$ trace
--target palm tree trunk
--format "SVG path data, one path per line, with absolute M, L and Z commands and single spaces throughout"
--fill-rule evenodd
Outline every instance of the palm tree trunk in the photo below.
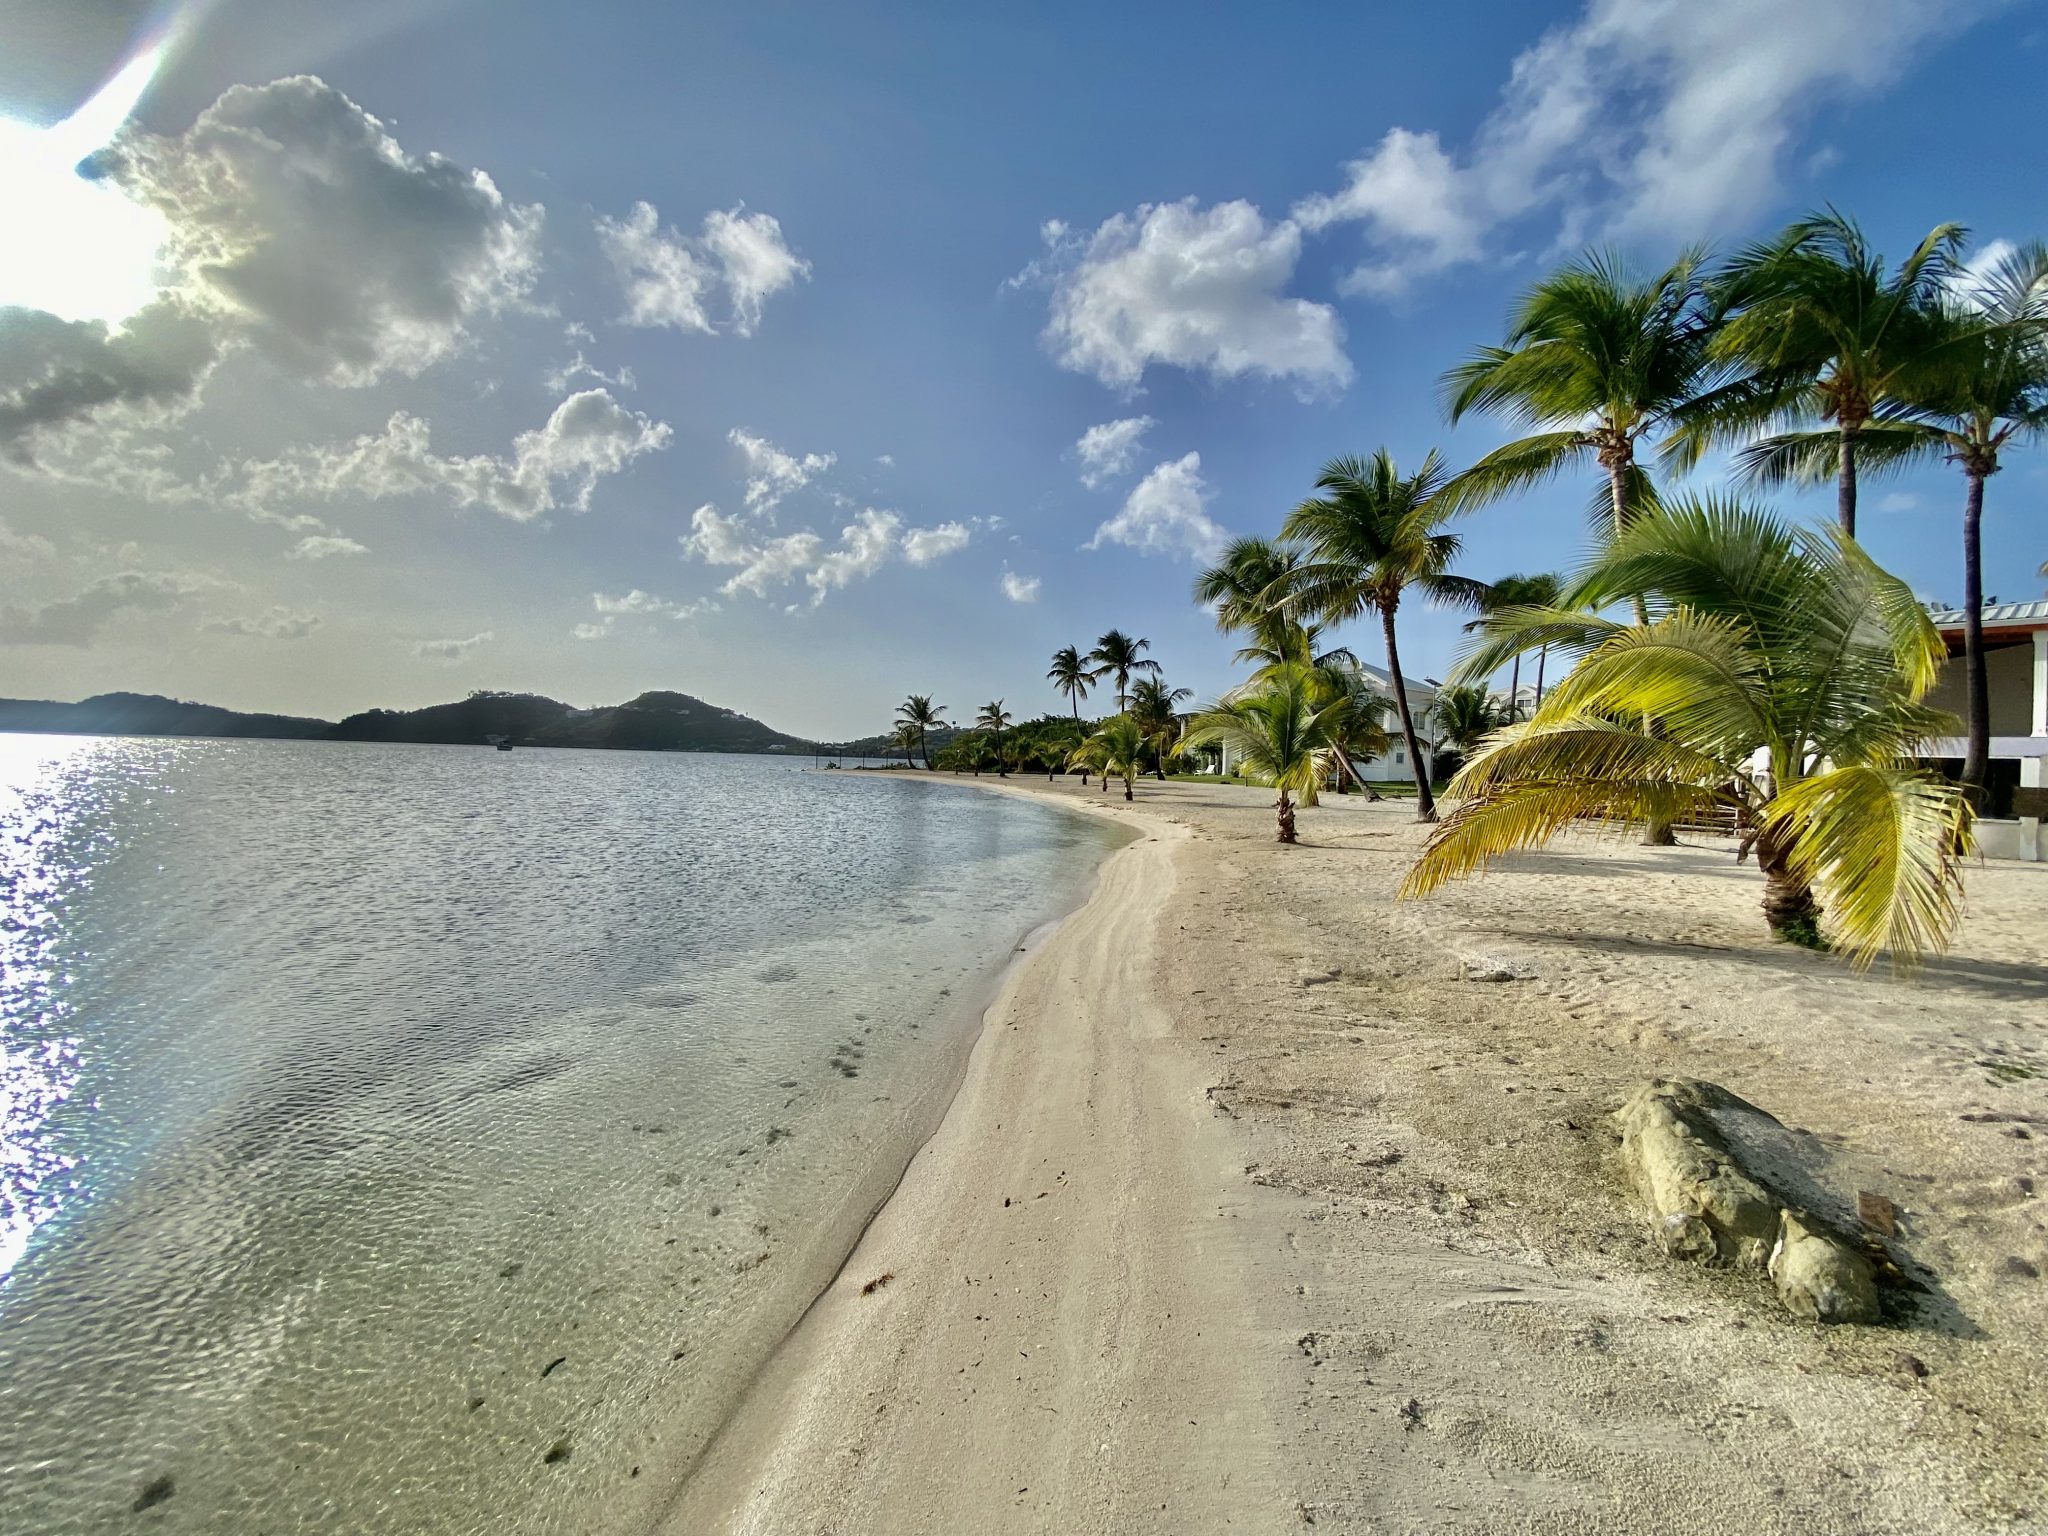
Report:
M 1396 703 L 1417 789 L 1418 808 L 1416 820 L 1433 823 L 1437 817 L 1428 775 L 1414 727 L 1398 656 L 1394 609 L 1383 606 L 1381 615 Z
M 1857 473 L 1855 442 L 1856 428 L 1845 423 L 1841 428 L 1839 436 L 1838 505 L 1838 518 L 1841 529 L 1852 538 L 1856 535 Z
M 1808 948 L 1826 948 L 1818 927 L 1821 910 L 1808 883 L 1792 872 L 1782 834 L 1768 827 L 1757 835 L 1755 854 L 1766 881 L 1763 909 L 1767 923 L 1776 938 Z
M 1127 774 L 1124 779 L 1124 799 L 1131 802 L 1134 798 L 1134 775 Z
M 1276 803 L 1278 834 L 1278 841 L 1284 844 L 1293 844 L 1297 842 L 1294 810 L 1286 790 L 1282 788 Z
M 1629 463 L 1623 461 L 1612 464 L 1608 467 L 1612 529 L 1612 537 L 1618 540 L 1626 528 L 1627 478 Z M 1647 625 L 1649 621 L 1643 595 L 1639 593 L 1631 595 L 1636 622 L 1640 625 Z
M 1511 722 L 1520 717 L 1519 694 L 1519 669 L 1520 655 L 1517 651 L 1512 663 L 1508 717 Z
M 1974 809 L 1982 811 L 1988 772 L 1990 738 L 1988 689 L 1982 619 L 1981 521 L 1985 476 L 1980 472 L 1968 472 L 1964 533 L 1964 645 L 1967 694 L 1967 742 L 1961 781 Z
M 1545 664 L 1547 660 L 1547 644 L 1540 647 L 1536 678 L 1536 690 L 1535 707 L 1540 710 L 1544 689 L 1544 678 Z

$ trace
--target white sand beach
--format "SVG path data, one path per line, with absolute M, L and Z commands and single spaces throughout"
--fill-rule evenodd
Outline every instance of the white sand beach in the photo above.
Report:
M 2048 1154 L 2048 867 L 1991 864 L 1973 870 L 1957 948 L 1908 981 L 1769 943 L 1756 907 L 1761 878 L 1715 839 L 1664 850 L 1586 834 L 1419 904 L 1390 899 L 1421 837 L 1406 803 L 1334 799 L 1301 815 L 1302 846 L 1273 842 L 1268 791 L 1143 781 L 1136 801 L 1023 777 L 961 786 L 1056 796 L 1134 822 L 1144 835 L 1109 860 L 1093 898 L 1011 974 L 949 1114 L 854 1253 L 691 1476 L 665 1528 L 680 1533 L 1359 1531 L 1559 1532 L 1983 1532 L 2048 1526 Z M 1676 1073 L 1716 1081 L 1805 1132 L 1824 1183 L 1886 1194 L 1901 1212 L 1893 1248 L 1926 1286 L 1896 1324 L 1825 1328 L 1793 1319 L 1759 1275 L 1681 1265 L 1657 1253 L 1618 1173 L 1608 1115 L 1635 1083 Z

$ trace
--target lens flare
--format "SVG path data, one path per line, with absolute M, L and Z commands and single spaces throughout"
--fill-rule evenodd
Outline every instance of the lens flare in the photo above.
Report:
M 79 163 L 108 144 L 132 113 L 187 28 L 188 14 L 161 26 L 71 117 L 44 128 L 0 117 L 0 204 L 13 235 L 0 243 L 0 305 L 46 311 L 67 320 L 117 322 L 142 309 L 158 292 L 158 255 L 167 233 L 163 216 L 129 198 L 108 181 L 79 174 Z

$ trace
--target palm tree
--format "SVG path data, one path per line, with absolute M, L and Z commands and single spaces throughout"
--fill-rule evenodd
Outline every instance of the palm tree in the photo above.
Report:
M 1375 612 L 1381 620 L 1395 700 L 1417 787 L 1417 820 L 1435 821 L 1435 808 L 1399 662 L 1395 617 L 1404 595 L 1411 587 L 1439 602 L 1475 607 L 1483 600 L 1484 584 L 1449 574 L 1448 567 L 1461 548 L 1459 538 L 1442 530 L 1445 514 L 1436 499 L 1445 482 L 1441 458 L 1433 449 L 1415 475 L 1402 477 L 1391 455 L 1383 448 L 1370 459 L 1342 457 L 1325 465 L 1315 484 L 1324 495 L 1303 502 L 1286 519 L 1283 536 L 1303 543 L 1307 555 L 1287 596 L 1298 608 L 1334 625 Z
M 1054 654 L 1047 678 L 1055 683 L 1056 689 L 1069 697 L 1075 721 L 1079 723 L 1078 700 L 1086 696 L 1095 677 L 1081 653 L 1073 645 L 1062 648 Z
M 1490 733 L 1513 717 L 1496 710 L 1484 686 L 1475 684 L 1452 684 L 1439 689 L 1427 710 L 1441 748 L 1435 767 L 1444 772 L 1443 759 L 1448 756 L 1461 765 Z
M 1329 728 L 1334 755 L 1343 772 L 1374 802 L 1382 799 L 1377 790 L 1360 776 L 1354 764 L 1355 757 L 1369 760 L 1381 757 L 1391 749 L 1391 738 L 1385 724 L 1393 700 L 1377 690 L 1355 666 L 1320 667 L 1327 685 L 1339 699 L 1343 707 L 1330 717 Z
M 1164 781 L 1166 760 L 1173 754 L 1180 733 L 1180 723 L 1176 706 L 1193 696 L 1190 689 L 1172 688 L 1157 676 L 1140 680 L 1132 689 L 1129 713 L 1139 726 L 1153 752 L 1155 777 Z
M 1070 761 L 1077 765 L 1094 767 L 1100 774 L 1105 793 L 1111 776 L 1122 778 L 1124 785 L 1124 799 L 1134 800 L 1134 785 L 1141 768 L 1147 744 L 1141 729 L 1128 714 L 1119 714 L 1102 723 L 1075 751 Z
M 1792 528 L 1736 502 L 1700 498 L 1660 509 L 1601 552 L 1555 610 L 1527 610 L 1478 647 L 1458 675 L 1485 676 L 1531 634 L 1541 634 L 1581 656 L 1529 722 L 1497 731 L 1453 781 L 1464 802 L 1434 833 L 1402 889 L 1417 896 L 1591 817 L 1627 820 L 1733 810 L 1765 875 L 1764 916 L 1777 937 L 1818 946 L 1825 898 L 1833 944 L 1862 966 L 1888 946 L 1901 964 L 1944 944 L 1959 916 L 1960 868 L 1973 843 L 1967 798 L 1910 760 L 1917 743 L 1956 724 L 1922 702 L 1945 656 L 1941 640 L 1908 585 L 1883 571 L 1839 528 Z M 1652 622 L 1625 626 L 1586 612 L 1631 591 L 1650 594 Z M 1655 715 L 1664 731 L 1653 738 L 1624 722 Z
M 1947 460 L 1961 468 L 1966 486 L 1963 526 L 1963 599 L 1967 745 L 1961 781 L 1979 807 L 1988 772 L 1990 731 L 1982 629 L 1983 594 L 1981 528 L 1985 481 L 2000 470 L 2002 450 L 2048 430 L 2048 247 L 2036 242 L 1948 290 L 1915 322 L 1940 364 L 1857 433 L 1857 457 L 1866 467 L 1883 471 L 1913 461 Z M 1737 458 L 1743 469 L 1758 480 L 1821 482 L 1833 475 L 1838 452 L 1835 431 L 1785 433 L 1753 444 Z
M 1492 616 L 1504 611 L 1526 606 L 1550 606 L 1555 603 L 1561 583 L 1556 574 L 1544 573 L 1537 575 L 1511 575 L 1503 577 L 1490 585 L 1483 604 L 1481 617 L 1468 623 L 1464 628 L 1469 632 L 1486 627 Z M 1519 690 L 1521 655 L 1518 651 L 1512 659 L 1508 707 L 1504 724 L 1523 716 Z
M 1127 708 L 1126 698 L 1130 673 L 1142 671 L 1157 674 L 1162 669 L 1156 660 L 1141 658 L 1140 653 L 1149 648 L 1149 641 L 1142 638 L 1134 639 L 1116 628 L 1099 637 L 1094 649 L 1086 659 L 1096 664 L 1091 676 L 1097 679 L 1114 675 L 1119 714 Z
M 1678 456 L 1689 463 L 1712 442 L 1732 440 L 1802 416 L 1832 424 L 1838 518 L 1844 532 L 1855 535 L 1859 449 L 1865 433 L 1917 390 L 1943 363 L 1946 339 L 1937 319 L 1942 295 L 1957 275 L 1964 232 L 1957 224 L 1938 225 L 1890 275 L 1855 222 L 1830 207 L 1737 254 L 1715 281 L 1722 321 L 1710 347 L 1716 358 L 1742 367 L 1741 375 L 1695 402 Z M 1747 460 L 1753 467 L 1769 459 L 1753 450 Z
M 993 749 L 998 765 L 999 776 L 1007 776 L 1007 763 L 1002 757 L 1003 732 L 1010 726 L 1013 715 L 1004 709 L 1004 700 L 998 699 L 982 706 L 975 722 L 976 729 L 991 731 L 993 738 Z
M 1189 748 L 1217 742 L 1238 750 L 1247 769 L 1272 783 L 1276 789 L 1277 837 L 1284 844 L 1296 843 L 1295 808 L 1289 793 L 1298 795 L 1301 806 L 1312 806 L 1336 743 L 1335 730 L 1349 704 L 1345 696 L 1333 694 L 1315 667 L 1284 663 L 1268 670 L 1253 684 L 1229 694 L 1196 715 L 1182 743 Z
M 1515 494 L 1591 458 L 1607 479 L 1600 524 L 1611 538 L 1654 499 L 1637 455 L 1644 438 L 1667 435 L 1716 373 L 1709 352 L 1713 318 L 1702 275 L 1705 253 L 1693 248 L 1658 277 L 1642 281 L 1614 254 L 1589 253 L 1542 280 L 1521 297 L 1510 319 L 1506 346 L 1485 348 L 1447 373 L 1442 384 L 1453 424 L 1475 408 L 1502 412 L 1533 431 L 1485 455 L 1444 487 L 1444 507 L 1463 510 Z
M 928 742 L 928 731 L 947 725 L 944 716 L 948 706 L 933 704 L 930 696 L 911 694 L 898 709 L 897 721 L 915 731 L 919 751 L 927 771 L 931 771 L 932 763 Z
M 903 752 L 907 767 L 915 766 L 914 756 L 920 744 L 919 729 L 906 721 L 896 725 L 889 743 L 891 747 Z

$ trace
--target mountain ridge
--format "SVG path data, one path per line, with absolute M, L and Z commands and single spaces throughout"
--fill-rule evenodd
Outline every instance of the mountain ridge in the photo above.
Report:
M 515 745 L 713 752 L 811 752 L 813 742 L 778 731 L 751 717 L 674 690 L 645 691 L 621 704 L 581 708 L 538 694 L 480 690 L 461 700 L 409 710 L 373 708 L 333 722 L 318 718 L 236 710 L 149 694 L 111 691 L 71 703 L 0 698 L 0 731 L 191 738 L 371 741 L 480 746 L 502 736 Z

